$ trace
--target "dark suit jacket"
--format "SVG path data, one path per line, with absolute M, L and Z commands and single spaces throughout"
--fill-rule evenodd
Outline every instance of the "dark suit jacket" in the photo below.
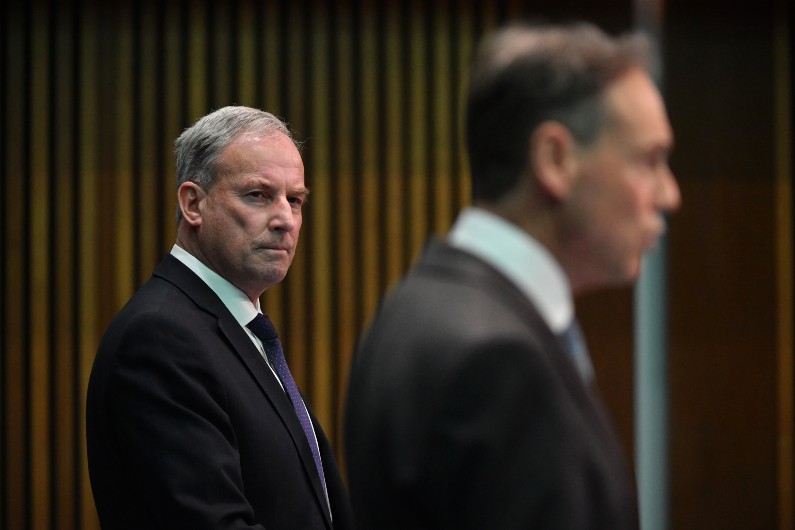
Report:
M 296 529 L 345 529 L 353 527 L 348 499 L 331 448 L 311 411 L 324 465 L 333 518 L 333 526 L 308 444 L 289 400 L 251 340 L 214 292 L 186 266 L 170 255 L 161 262 L 151 279 L 134 295 L 109 326 L 101 342 L 90 377 L 87 400 L 87 447 L 91 484 L 102 527 L 107 529 Z
M 584 385 L 562 341 L 551 332 L 529 300 L 501 274 L 478 258 L 434 240 L 425 250 L 418 263 L 386 299 L 357 348 L 350 377 L 345 430 L 349 487 L 358 525 L 364 529 L 466 529 L 621 530 L 637 528 L 634 487 L 623 452 L 595 390 Z

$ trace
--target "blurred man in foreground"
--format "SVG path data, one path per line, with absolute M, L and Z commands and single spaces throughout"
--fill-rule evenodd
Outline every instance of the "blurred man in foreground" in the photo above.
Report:
M 595 387 L 593 370 L 575 318 L 573 297 L 589 290 L 633 282 L 639 276 L 643 253 L 652 247 L 665 230 L 665 215 L 679 207 L 680 192 L 666 161 L 674 140 L 663 101 L 646 68 L 649 44 L 639 36 L 612 38 L 589 24 L 566 26 L 510 26 L 485 37 L 472 66 L 466 110 L 466 135 L 473 187 L 473 206 L 462 211 L 445 240 L 430 240 L 415 266 L 388 296 L 357 347 L 350 377 L 345 432 L 351 495 L 358 522 L 366 529 L 513 529 L 618 530 L 638 528 L 634 484 L 626 458 Z

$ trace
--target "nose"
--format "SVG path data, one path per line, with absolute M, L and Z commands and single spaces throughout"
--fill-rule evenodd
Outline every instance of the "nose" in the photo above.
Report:
M 674 175 L 670 168 L 666 166 L 663 170 L 659 180 L 658 193 L 658 204 L 660 209 L 668 213 L 676 211 L 681 206 L 681 191 Z
M 271 213 L 268 225 L 271 230 L 276 231 L 290 232 L 295 228 L 296 224 L 295 215 L 291 204 L 285 196 L 277 196 L 271 204 Z

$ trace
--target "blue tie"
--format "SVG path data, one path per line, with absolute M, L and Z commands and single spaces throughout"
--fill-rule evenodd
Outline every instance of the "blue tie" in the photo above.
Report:
M 307 438 L 324 491 L 327 496 L 325 479 L 317 442 L 313 428 L 305 405 L 295 382 L 290 372 L 283 353 L 282 348 L 275 329 L 268 317 L 259 313 L 247 326 L 262 342 L 267 356 L 272 365 L 293 405 L 297 416 Z
M 566 341 L 569 351 L 580 374 L 586 383 L 591 383 L 594 378 L 594 373 L 593 368 L 585 341 L 576 317 L 563 335 Z

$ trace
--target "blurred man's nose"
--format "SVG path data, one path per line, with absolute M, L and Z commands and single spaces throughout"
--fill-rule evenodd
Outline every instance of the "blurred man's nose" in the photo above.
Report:
M 666 166 L 661 177 L 658 193 L 659 193 L 658 200 L 659 205 L 662 210 L 669 213 L 677 210 L 681 204 L 681 194 L 679 186 L 672 171 Z

